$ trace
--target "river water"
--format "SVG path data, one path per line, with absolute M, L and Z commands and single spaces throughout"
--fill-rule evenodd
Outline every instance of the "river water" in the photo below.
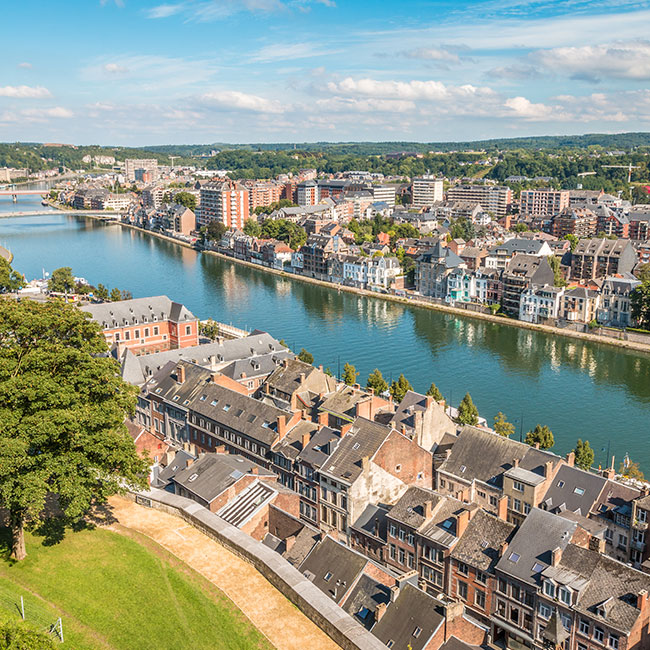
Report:
M 538 423 L 547 424 L 555 434 L 555 451 L 566 454 L 580 437 L 589 439 L 596 453 L 596 464 L 604 462 L 609 445 L 618 465 L 626 452 L 650 473 L 650 356 L 631 353 L 610 346 L 574 340 L 349 294 L 286 279 L 205 255 L 133 230 L 80 217 L 67 217 L 53 212 L 44 216 L 0 219 L 0 243 L 14 252 L 14 267 L 32 278 L 61 266 L 71 266 L 75 274 L 97 283 L 130 290 L 135 297 L 164 294 L 187 305 L 197 316 L 268 331 L 298 352 L 302 346 L 314 355 L 315 363 L 330 367 L 335 374 L 346 361 L 355 364 L 363 384 L 371 370 L 379 367 L 388 381 L 403 372 L 417 390 L 425 391 L 433 380 L 455 406 L 468 390 L 481 413 L 490 422 L 499 409 L 525 433 Z M 17 205 L 0 198 L 0 213 L 40 208 L 40 198 L 20 199 Z

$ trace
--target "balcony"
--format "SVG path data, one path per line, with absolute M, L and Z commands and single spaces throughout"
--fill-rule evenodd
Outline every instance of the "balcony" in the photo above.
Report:
M 630 546 L 631 548 L 639 551 L 643 551 L 645 548 L 645 541 L 639 541 L 632 539 L 630 542 Z
M 647 530 L 648 526 L 648 521 L 642 522 L 638 520 L 634 520 L 632 524 L 632 527 L 637 530 L 641 530 L 643 531 Z

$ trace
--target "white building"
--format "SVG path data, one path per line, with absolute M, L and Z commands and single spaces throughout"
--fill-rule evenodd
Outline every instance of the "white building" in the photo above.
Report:
M 523 291 L 520 299 L 519 320 L 531 323 L 536 323 L 548 319 L 557 319 L 560 313 L 565 289 L 546 285 L 543 286 L 534 286 Z
M 125 159 L 125 176 L 129 182 L 134 182 L 136 179 L 136 170 L 142 170 L 145 172 L 150 172 L 152 176 L 152 180 L 156 180 L 158 173 L 158 164 L 156 159 Z
M 299 183 L 297 186 L 297 202 L 299 206 L 312 206 L 318 204 L 320 196 L 318 184 L 313 180 L 309 180 Z
M 431 175 L 427 175 L 413 180 L 412 189 L 412 203 L 413 207 L 418 209 L 430 206 L 437 202 L 442 201 L 443 197 L 443 181 Z
M 381 202 L 386 203 L 389 207 L 394 208 L 396 201 L 396 185 L 374 185 L 371 189 L 373 196 L 374 202 Z

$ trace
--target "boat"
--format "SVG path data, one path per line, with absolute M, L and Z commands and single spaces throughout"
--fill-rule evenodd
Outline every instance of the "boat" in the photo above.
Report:
M 49 206 L 49 204 L 46 200 L 42 200 L 41 205 L 44 206 Z

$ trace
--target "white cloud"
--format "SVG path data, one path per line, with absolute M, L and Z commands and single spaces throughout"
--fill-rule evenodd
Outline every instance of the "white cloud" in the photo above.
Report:
M 19 86 L 8 86 L 0 87 L 0 97 L 19 98 L 44 98 L 51 97 L 51 93 L 48 89 L 41 86 L 32 87 L 24 85 Z
M 533 103 L 525 97 L 520 96 L 506 99 L 504 106 L 508 109 L 516 116 L 528 120 L 543 121 L 549 119 L 553 113 L 553 109 L 545 104 L 539 103 Z
M 294 9 L 304 12 L 309 10 L 315 3 L 329 7 L 336 7 L 334 0 L 189 0 L 185 2 L 176 4 L 160 4 L 146 11 L 147 17 L 154 19 L 166 18 L 183 12 L 187 19 L 202 22 L 221 20 L 239 13 L 270 14 L 290 11 Z
M 18 64 L 18 67 L 24 69 L 30 69 L 33 67 L 31 63 L 27 62 L 22 62 Z
M 650 41 L 634 41 L 609 44 L 593 45 L 578 47 L 561 47 L 548 50 L 542 50 L 535 53 L 531 56 L 548 69 L 562 74 L 566 74 L 573 78 L 598 81 L 604 78 L 613 79 L 624 79 L 642 81 L 650 80 Z
M 307 58 L 318 56 L 330 55 L 337 52 L 334 51 L 315 47 L 312 43 L 295 43 L 291 44 L 283 43 L 276 43 L 262 48 L 252 55 L 251 62 L 263 63 L 284 60 L 289 60 Z
M 185 4 L 162 4 L 145 11 L 148 18 L 156 19 L 167 18 L 182 12 L 185 7 Z
M 66 119 L 74 117 L 74 113 L 69 109 L 62 107 L 53 107 L 51 108 L 36 108 L 24 109 L 19 113 L 26 118 L 36 121 L 46 120 L 47 118 Z
M 129 71 L 126 67 L 116 63 L 108 63 L 103 66 L 103 70 L 107 73 L 112 75 L 115 74 L 125 74 Z
M 416 111 L 416 104 L 412 101 L 393 99 L 365 99 L 334 97 L 316 101 L 316 107 L 322 111 L 338 113 L 344 112 L 361 113 L 381 112 L 392 113 L 406 113 Z
M 450 63 L 460 63 L 460 58 L 457 54 L 441 48 L 426 48 L 424 47 L 402 52 L 403 56 L 413 59 L 418 59 L 428 61 L 432 61 Z
M 285 109 L 279 101 L 265 98 L 260 96 L 231 90 L 206 93 L 200 97 L 200 102 L 206 106 L 231 111 L 247 111 L 261 113 L 271 113 L 278 114 L 284 112 Z

